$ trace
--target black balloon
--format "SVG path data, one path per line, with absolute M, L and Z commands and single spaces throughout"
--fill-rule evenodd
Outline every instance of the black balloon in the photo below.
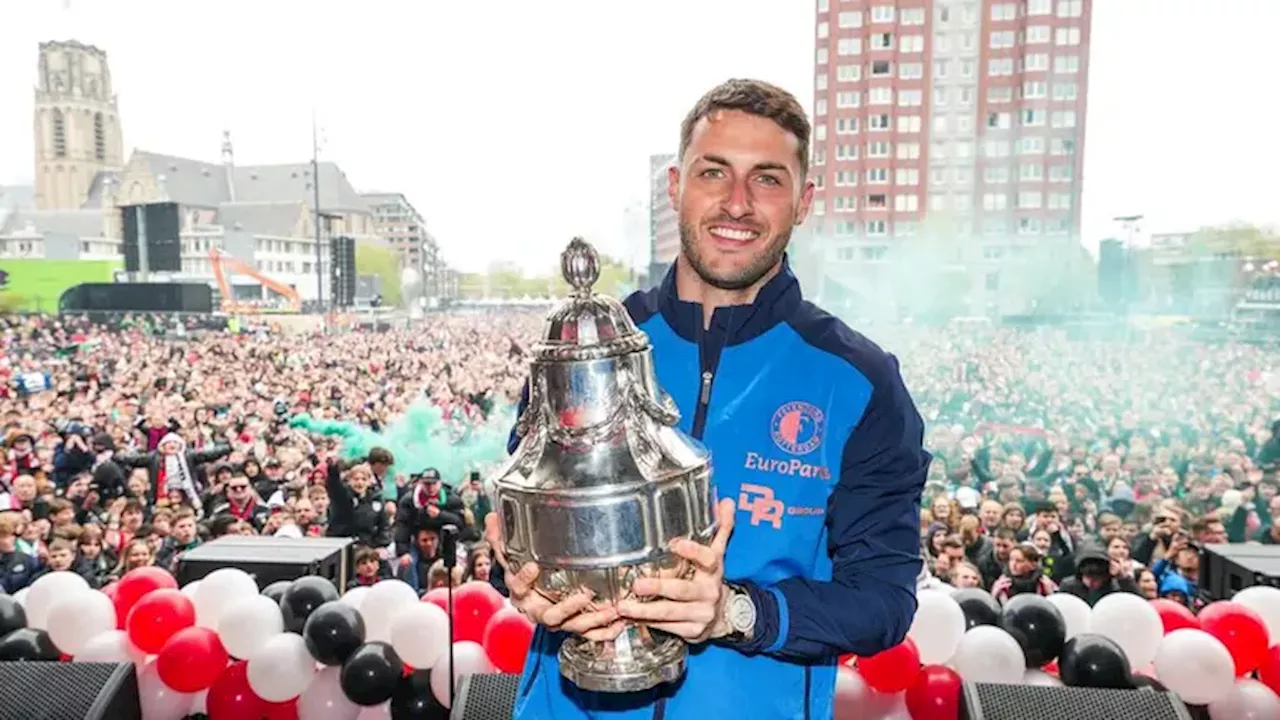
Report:
M 279 603 L 284 594 L 293 583 L 293 581 L 287 580 L 282 580 L 272 583 L 262 590 L 261 594 L 269 598 L 273 601 Z
M 1066 633 L 1065 620 L 1058 608 L 1043 597 L 1033 594 L 1020 594 L 1011 598 L 1002 610 L 1000 626 L 1012 636 L 1022 648 L 1028 668 L 1039 668 L 1058 657 L 1064 646 Z
M 1068 641 L 1063 648 L 1058 661 L 1061 680 L 1068 686 L 1113 689 L 1129 689 L 1133 687 L 1132 672 L 1128 659 L 1119 645 L 1109 638 L 1095 634 L 1080 634 Z
M 315 609 L 307 620 L 302 633 L 308 650 L 317 661 L 329 666 L 340 666 L 364 643 L 366 630 L 362 617 L 355 608 L 339 601 L 330 601 Z
M 966 631 L 980 625 L 998 625 L 1001 614 L 1001 609 L 999 605 L 989 593 L 979 588 L 967 588 L 953 592 L 953 597 L 960 606 L 964 614 L 966 623 Z
M 292 582 L 282 595 L 280 601 L 285 631 L 301 634 L 309 616 L 324 603 L 339 600 L 339 595 L 332 582 L 325 578 L 317 576 L 305 576 Z
M 365 643 L 353 653 L 342 666 L 339 677 L 341 687 L 348 699 L 357 705 L 366 706 L 377 705 L 390 699 L 394 693 L 403 675 L 403 663 L 392 647 L 384 642 Z
M 1140 690 L 1148 690 L 1156 692 L 1166 692 L 1167 688 L 1159 680 L 1143 675 L 1135 674 L 1131 680 L 1134 688 Z
M 430 686 L 430 671 L 418 670 L 402 678 L 398 683 L 390 701 L 390 712 L 393 720 L 448 720 L 450 711 L 436 700 Z M 447 667 L 442 672 L 448 672 Z
M 50 639 L 46 631 L 27 628 L 21 628 L 11 632 L 0 640 L 0 661 L 60 661 L 61 655 Z
M 0 596 L 0 638 L 7 636 L 10 632 L 27 627 L 27 621 L 24 608 L 9 595 Z

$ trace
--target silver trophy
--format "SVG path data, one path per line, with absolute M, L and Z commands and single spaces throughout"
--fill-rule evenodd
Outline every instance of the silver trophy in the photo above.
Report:
M 600 267 L 593 247 L 576 237 L 561 256 L 562 273 L 572 289 L 570 297 L 549 315 L 541 341 L 533 346 L 529 404 L 517 422 L 518 448 L 494 479 L 496 508 L 500 517 L 507 556 L 513 570 L 531 561 L 541 567 L 535 590 L 555 603 L 580 589 L 592 590 L 597 606 L 628 598 L 634 579 L 647 576 L 690 577 L 694 568 L 669 550 L 671 540 L 685 537 L 708 543 L 715 529 L 709 452 L 697 441 L 676 428 L 680 416 L 671 398 L 657 386 L 648 336 L 637 328 L 620 301 L 592 292 Z M 565 638 L 559 653 L 561 673 L 583 690 L 633 693 L 681 678 L 685 670 L 686 646 L 683 639 L 630 623 L 614 642 L 596 642 L 575 635 Z

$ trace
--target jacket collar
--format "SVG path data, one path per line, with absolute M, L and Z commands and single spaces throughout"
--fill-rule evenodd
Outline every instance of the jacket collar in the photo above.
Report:
M 788 255 L 784 254 L 780 271 L 763 286 L 752 303 L 718 308 L 714 311 L 710 330 L 703 330 L 702 304 L 680 300 L 676 286 L 676 263 L 681 262 L 679 258 L 670 267 L 659 288 L 659 310 L 669 326 L 684 340 L 696 343 L 709 332 L 724 336 L 728 346 L 743 343 L 761 335 L 793 315 L 800 305 L 802 298 L 799 282 L 790 268 Z

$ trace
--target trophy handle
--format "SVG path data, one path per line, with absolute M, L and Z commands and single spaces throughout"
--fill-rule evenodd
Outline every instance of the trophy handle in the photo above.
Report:
M 655 399 L 640 386 L 641 385 L 632 385 L 630 394 L 631 400 L 635 407 L 656 422 L 664 426 L 673 427 L 678 424 L 680 417 L 679 411 L 669 394 L 658 388 L 658 399 Z

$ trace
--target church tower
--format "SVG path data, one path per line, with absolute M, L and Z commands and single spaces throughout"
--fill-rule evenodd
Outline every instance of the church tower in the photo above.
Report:
M 119 117 L 105 51 L 74 41 L 40 43 L 34 117 L 36 200 L 39 210 L 78 210 L 86 200 L 95 175 L 100 172 L 119 170 L 125 161 Z

